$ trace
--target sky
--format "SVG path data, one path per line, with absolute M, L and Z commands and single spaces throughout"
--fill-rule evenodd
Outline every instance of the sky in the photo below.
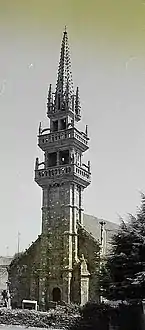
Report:
M 50 83 L 55 87 L 62 36 L 65 24 L 68 30 L 74 86 L 79 86 L 82 109 L 82 129 L 87 123 L 90 137 L 90 149 L 85 156 L 85 160 L 91 160 L 92 182 L 84 193 L 84 208 L 86 213 L 108 220 L 119 223 L 119 215 L 126 219 L 128 213 L 135 214 L 140 202 L 140 192 L 145 193 L 145 0 L 32 0 L 18 1 L 0 0 L 0 255 L 11 255 L 17 252 L 18 231 L 20 234 L 20 249 L 24 250 L 36 239 L 41 230 L 41 189 L 34 181 L 34 168 L 35 158 L 40 157 L 43 161 L 43 156 L 37 145 L 37 138 L 39 122 L 42 121 L 43 127 L 49 127 L 49 121 L 46 116 L 47 89 Z

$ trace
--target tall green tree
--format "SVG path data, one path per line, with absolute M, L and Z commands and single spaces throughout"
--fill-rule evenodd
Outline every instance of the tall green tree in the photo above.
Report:
M 122 219 L 120 227 L 117 233 L 113 236 L 111 244 L 112 246 L 110 254 L 107 258 L 106 262 L 102 267 L 100 280 L 100 284 L 102 288 L 102 296 L 110 300 L 141 301 L 145 296 L 145 195 L 142 194 L 141 205 L 137 212 L 136 217 L 130 214 L 127 224 Z

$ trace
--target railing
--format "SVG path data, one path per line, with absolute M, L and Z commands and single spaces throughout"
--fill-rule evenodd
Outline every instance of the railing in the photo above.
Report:
M 78 130 L 74 129 L 74 138 L 75 138 L 81 142 L 82 143 L 86 145 L 87 147 L 88 145 L 88 141 L 87 137 L 83 136 L 83 134 L 81 134 Z
M 62 175 L 70 174 L 75 175 L 86 181 L 90 182 L 91 178 L 91 176 L 89 172 L 78 166 L 74 164 L 70 164 L 70 165 L 59 166 L 51 168 L 45 169 L 39 169 L 35 171 L 35 179 L 37 180 L 45 178 L 51 179 L 52 178 L 58 177 Z
M 91 178 L 91 176 L 89 172 L 82 168 L 76 165 L 74 165 L 74 173 L 78 176 L 90 182 Z
M 88 138 L 86 137 L 75 128 L 71 128 L 64 131 L 53 132 L 53 133 L 39 135 L 39 145 L 41 145 L 53 143 L 56 141 L 67 139 L 71 139 L 74 138 L 78 140 L 80 142 L 87 146 L 88 146 Z

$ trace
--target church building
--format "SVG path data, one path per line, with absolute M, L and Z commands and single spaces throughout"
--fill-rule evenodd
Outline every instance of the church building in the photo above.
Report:
M 86 165 L 83 160 L 84 153 L 89 149 L 89 139 L 87 125 L 83 133 L 78 128 L 78 123 L 81 119 L 81 110 L 79 92 L 78 86 L 74 93 L 71 71 L 71 67 L 67 31 L 65 30 L 62 39 L 57 79 L 55 92 L 52 91 L 52 86 L 49 87 L 47 105 L 47 113 L 49 128 L 42 128 L 41 122 L 39 128 L 38 145 L 44 153 L 44 158 L 42 162 L 36 157 L 35 170 L 35 182 L 42 188 L 42 231 L 35 242 L 24 252 L 16 256 L 12 261 L 9 267 L 9 275 L 10 291 L 12 299 L 12 306 L 17 307 L 21 307 L 23 299 L 37 300 L 41 310 L 47 310 L 51 301 L 58 302 L 75 303 L 83 305 L 89 300 L 99 300 L 99 294 L 98 279 L 100 259 L 100 252 L 105 253 L 108 242 L 108 236 L 117 229 L 117 225 L 108 222 L 108 223 L 91 216 L 83 214 L 83 195 L 84 189 L 87 189 L 91 182 L 91 175 L 90 160 Z

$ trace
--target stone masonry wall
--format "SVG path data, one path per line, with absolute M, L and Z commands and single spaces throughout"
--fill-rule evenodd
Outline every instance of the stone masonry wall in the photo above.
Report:
M 43 281 L 41 291 L 45 291 L 46 301 L 52 300 L 52 294 L 53 288 L 58 287 L 61 291 L 61 298 L 65 301 L 69 301 L 70 293 L 71 270 L 73 265 L 73 260 L 76 256 L 75 247 L 77 247 L 76 241 L 74 239 L 74 235 L 71 234 L 76 232 L 76 218 L 73 213 L 75 209 L 70 206 L 80 202 L 78 198 L 78 201 L 74 200 L 74 186 L 68 181 L 64 182 L 54 183 L 50 186 L 44 189 L 43 191 L 42 226 L 42 252 L 43 256 L 42 261 L 42 278 L 45 278 L 47 273 L 47 279 Z
M 9 267 L 8 273 L 9 273 L 8 277 L 10 282 L 10 291 L 12 299 L 12 306 L 20 308 L 22 304 L 22 300 L 25 299 L 39 300 L 39 280 L 40 258 L 40 240 L 41 242 L 40 236 L 30 247 L 30 248 L 23 253 L 19 253 L 21 254 L 15 256 L 11 263 Z
M 62 252 L 60 245 L 57 246 L 57 241 L 59 237 L 52 236 L 51 231 L 47 241 L 50 244 L 48 249 L 41 244 L 43 234 L 32 244 L 30 248 L 13 259 L 9 267 L 9 272 L 10 290 L 12 298 L 12 305 L 15 307 L 21 307 L 22 301 L 24 299 L 31 299 L 39 301 L 39 295 L 41 290 L 39 290 L 41 273 L 40 272 L 41 265 L 39 260 L 42 260 L 43 248 L 46 248 L 45 252 L 47 256 L 47 264 L 45 268 L 44 277 L 45 286 L 46 286 L 45 296 L 46 301 L 52 300 L 52 291 L 54 287 L 60 287 L 61 291 L 66 293 L 66 289 L 68 278 L 68 272 L 63 272 L 64 263 L 61 266 L 59 258 Z M 99 295 L 98 281 L 99 261 L 99 244 L 86 230 L 81 227 L 78 233 L 78 256 L 81 260 L 82 253 L 87 261 L 88 271 L 90 272 L 89 285 L 89 300 L 97 300 Z M 72 301 L 76 302 L 80 302 L 80 269 L 79 264 L 76 264 L 73 271 L 73 279 L 74 283 L 71 283 L 73 292 L 71 291 Z M 63 258 L 65 258 L 65 250 L 63 250 Z M 51 249 L 51 243 L 53 240 L 53 249 Z M 62 299 L 66 301 L 63 296 L 62 294 Z M 59 241 L 63 240 L 61 236 Z M 55 250 L 54 248 L 54 244 L 56 244 Z M 57 236 L 57 229 L 55 234 Z M 53 271 L 56 270 L 56 273 Z

